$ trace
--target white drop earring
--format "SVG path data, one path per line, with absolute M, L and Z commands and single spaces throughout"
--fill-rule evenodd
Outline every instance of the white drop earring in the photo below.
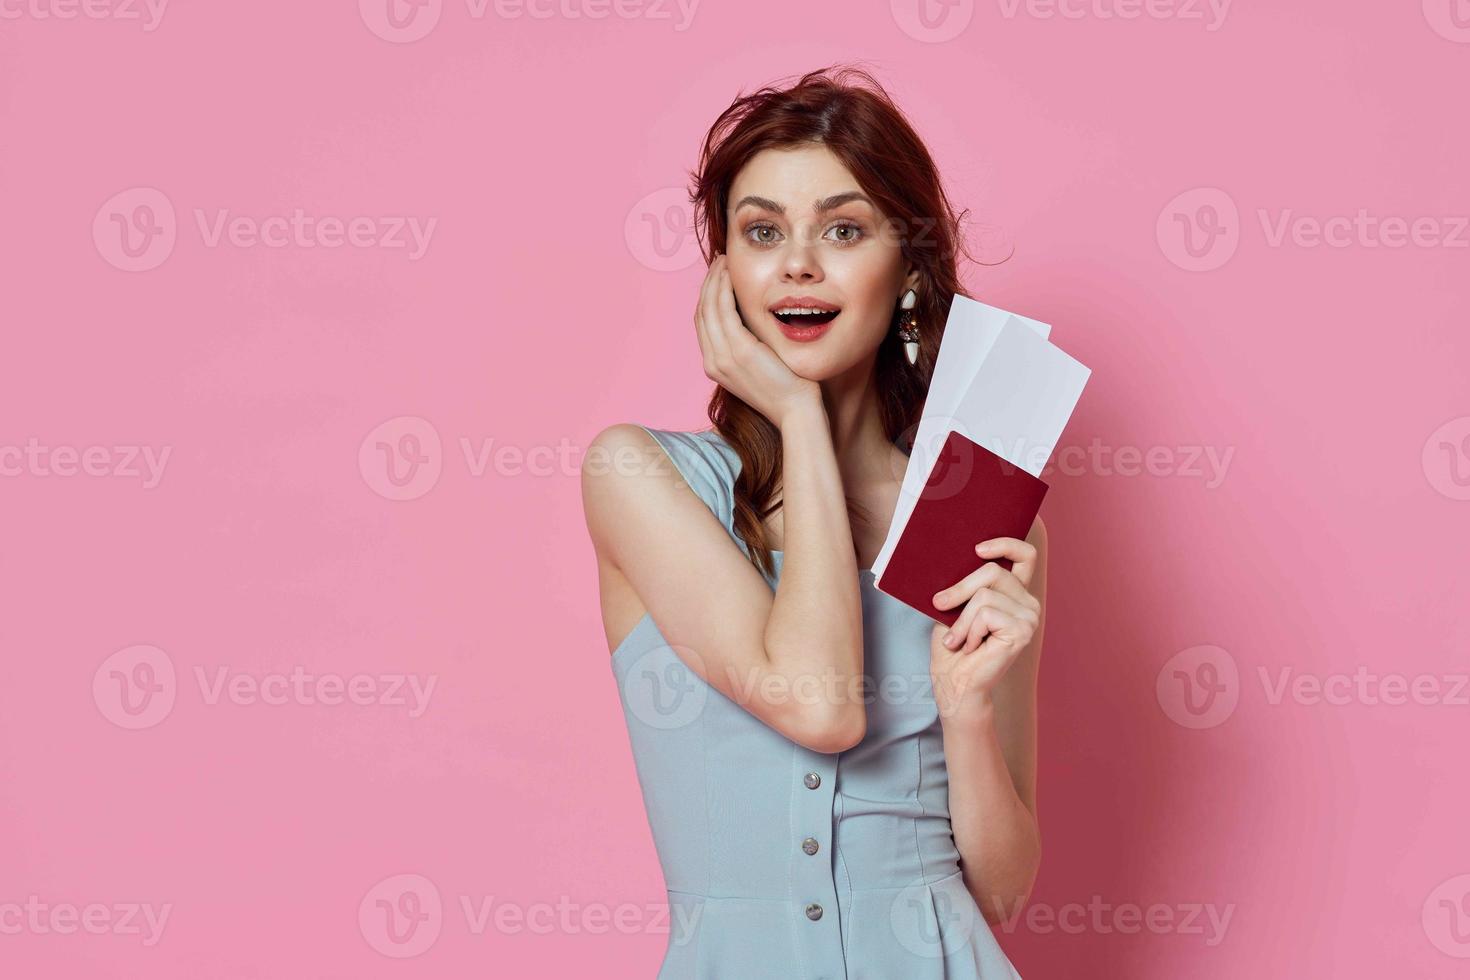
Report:
M 917 301 L 917 295 L 913 289 L 907 289 L 903 295 L 900 304 L 902 311 L 899 332 L 900 337 L 904 344 L 905 352 L 908 361 L 912 366 L 916 363 L 919 347 L 919 337 L 915 315 L 913 311 Z

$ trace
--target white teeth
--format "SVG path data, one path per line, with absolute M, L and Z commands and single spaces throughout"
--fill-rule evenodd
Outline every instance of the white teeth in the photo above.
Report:
M 773 311 L 776 315 L 812 315 L 837 312 L 836 311 L 813 308 L 779 308 Z

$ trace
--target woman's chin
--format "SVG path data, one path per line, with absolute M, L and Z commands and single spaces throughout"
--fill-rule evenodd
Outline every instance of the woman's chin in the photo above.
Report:
M 808 349 L 799 349 L 795 351 L 780 350 L 779 354 L 792 373 L 805 380 L 820 382 L 828 380 L 840 373 L 838 366 L 834 364 L 832 358 Z

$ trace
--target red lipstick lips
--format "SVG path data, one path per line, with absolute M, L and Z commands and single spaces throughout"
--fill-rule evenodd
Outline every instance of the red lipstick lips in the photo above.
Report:
M 842 311 L 835 305 L 811 296 L 786 296 L 770 306 L 770 311 L 780 324 L 784 335 L 793 341 L 808 342 L 817 339 L 825 333 L 830 325 Z

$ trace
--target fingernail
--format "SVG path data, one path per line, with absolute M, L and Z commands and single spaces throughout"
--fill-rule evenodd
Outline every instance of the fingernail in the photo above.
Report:
M 953 648 L 955 642 L 955 638 L 952 632 L 950 633 L 946 633 L 944 637 L 944 645 L 948 647 Z

